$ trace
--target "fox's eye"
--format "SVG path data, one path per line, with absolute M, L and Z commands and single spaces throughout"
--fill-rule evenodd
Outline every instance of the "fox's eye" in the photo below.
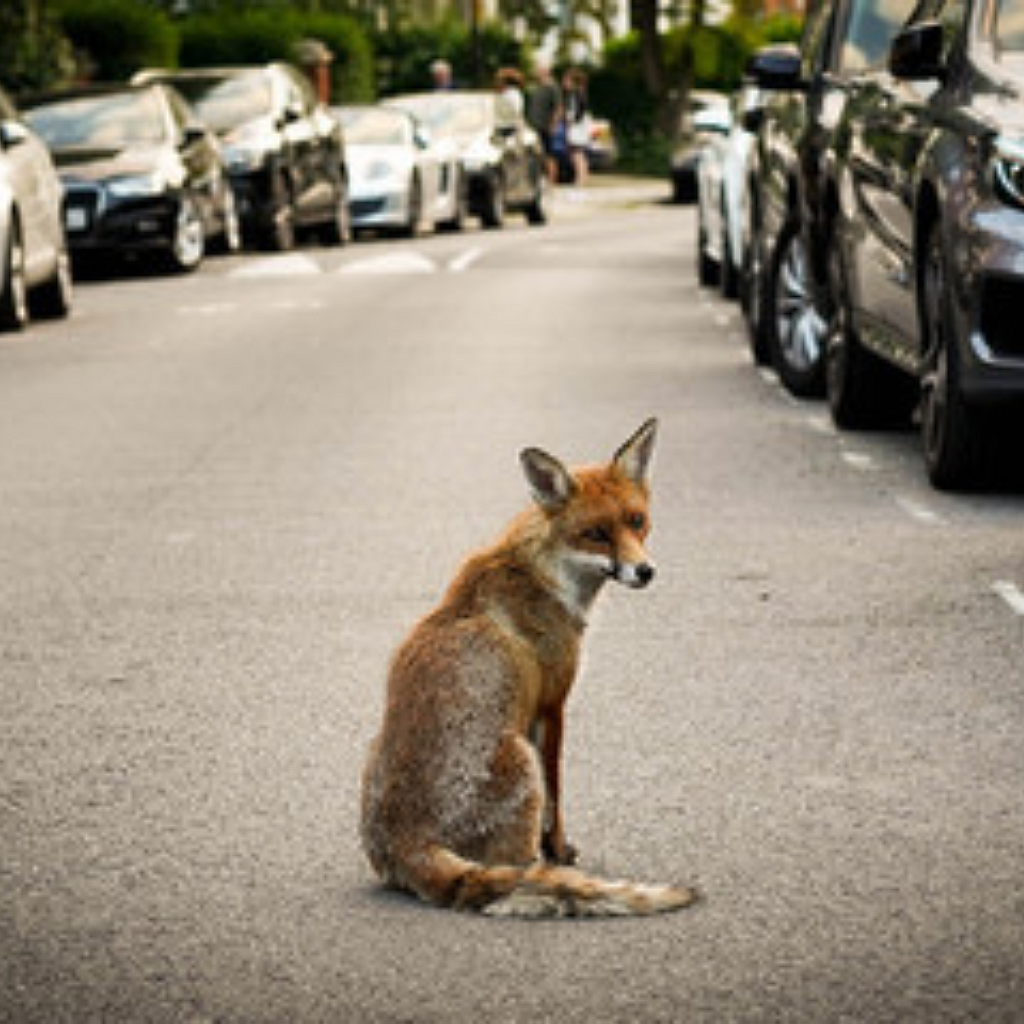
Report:
M 628 527 L 635 531 L 640 531 L 644 529 L 647 521 L 645 515 L 642 513 L 631 513 L 627 518 L 626 522 Z
M 583 531 L 582 536 L 587 541 L 599 544 L 609 544 L 611 539 L 607 531 L 601 527 L 592 527 Z

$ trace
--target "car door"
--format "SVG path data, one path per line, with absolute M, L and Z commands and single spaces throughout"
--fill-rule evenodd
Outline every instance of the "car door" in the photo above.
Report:
M 849 229 L 852 289 L 858 320 L 868 325 L 868 341 L 892 349 L 892 337 L 912 337 L 916 323 L 913 256 L 914 216 L 914 170 L 931 129 L 926 99 L 936 86 L 897 81 L 888 69 L 888 55 L 893 38 L 912 13 L 910 0 L 862 0 L 855 9 L 841 49 L 839 72 L 847 81 L 851 97 L 844 120 L 848 131 L 845 181 L 841 189 Z M 881 336 L 871 339 L 871 325 Z
M 8 169 L 7 174 L 19 212 L 26 263 L 26 273 L 30 282 L 34 282 L 55 264 L 56 255 L 63 243 L 63 230 L 61 216 L 61 190 L 46 145 L 21 122 L 11 101 L 0 93 L 0 121 L 4 125 L 2 148 Z

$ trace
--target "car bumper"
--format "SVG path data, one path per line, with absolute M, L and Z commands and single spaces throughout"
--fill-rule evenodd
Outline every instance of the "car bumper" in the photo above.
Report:
M 1020 312 L 1024 307 L 1024 213 L 996 201 L 973 208 L 970 215 L 967 245 L 961 244 L 954 250 L 959 267 L 958 280 L 969 284 L 969 288 L 960 288 L 959 311 L 967 318 L 966 345 L 962 362 L 963 387 L 968 399 L 978 402 L 1024 400 L 1024 333 L 1019 322 Z
M 84 188 L 68 185 L 65 196 L 65 229 L 69 248 L 73 255 L 87 252 L 138 251 L 165 249 L 172 244 L 179 207 L 178 198 L 171 194 L 116 201 L 100 186 Z
M 349 210 L 351 223 L 354 228 L 391 228 L 403 226 L 408 223 L 409 215 L 408 197 L 403 193 L 381 193 L 374 195 L 367 194 L 349 197 Z

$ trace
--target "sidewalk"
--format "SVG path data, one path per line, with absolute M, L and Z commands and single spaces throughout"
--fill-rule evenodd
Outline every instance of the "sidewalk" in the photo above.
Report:
M 551 194 L 550 203 L 554 215 L 560 218 L 577 212 L 582 213 L 599 209 L 635 207 L 669 202 L 671 195 L 671 186 L 667 173 L 664 179 L 600 173 L 591 175 L 583 187 L 566 184 L 557 185 Z

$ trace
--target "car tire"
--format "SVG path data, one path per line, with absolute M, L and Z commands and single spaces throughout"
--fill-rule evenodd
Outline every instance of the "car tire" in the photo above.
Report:
M 740 274 L 732 250 L 726 210 L 723 205 L 721 216 L 722 225 L 720 250 L 722 254 L 719 275 L 719 285 L 722 296 L 727 299 L 734 300 L 738 298 L 740 290 Z
M 469 212 L 469 203 L 468 184 L 465 175 L 459 168 L 453 172 L 455 176 L 454 187 L 454 211 L 452 217 L 439 226 L 444 230 L 454 232 L 460 232 L 464 230 Z
M 190 196 L 182 196 L 175 222 L 173 235 L 167 257 L 172 270 L 182 273 L 194 271 L 201 263 L 204 257 L 206 248 L 205 229 L 199 210 Z
M 699 210 L 698 215 L 697 248 L 696 254 L 698 282 L 702 287 L 713 288 L 719 286 L 720 274 L 720 264 L 707 252 L 707 232 L 702 215 Z
M 0 330 L 9 331 L 20 331 L 27 325 L 29 317 L 28 294 L 25 267 L 25 253 L 19 223 L 12 211 L 3 279 L 0 283 Z
M 221 230 L 214 240 L 211 249 L 220 254 L 229 254 L 238 252 L 242 245 L 242 230 L 235 197 L 231 185 L 225 184 L 221 222 Z
M 939 225 L 934 225 L 924 240 L 920 265 L 920 300 L 921 334 L 924 347 L 923 370 L 921 381 L 921 438 L 925 465 L 931 483 L 939 490 L 971 489 L 981 484 L 993 461 L 993 433 L 990 422 L 980 410 L 971 407 L 965 399 L 961 383 L 958 325 L 960 321 L 950 296 L 951 280 Z
M 825 343 L 826 377 L 826 391 L 832 417 L 838 427 L 851 430 L 865 430 L 906 425 L 914 406 L 913 380 L 862 345 L 854 327 L 847 271 L 842 249 L 835 238 L 829 251 L 829 286 L 831 306 Z
M 406 223 L 399 230 L 400 236 L 406 238 L 417 238 L 423 230 L 423 201 L 422 184 L 418 175 L 414 175 L 410 183 Z
M 768 328 L 767 291 L 765 278 L 767 262 L 764 253 L 763 232 L 751 205 L 741 273 L 743 284 L 741 295 L 741 306 L 746 323 L 751 353 L 755 366 L 766 366 L 770 364 L 770 353 L 768 343 Z
M 70 257 L 65 246 L 61 245 L 57 255 L 55 267 L 52 276 L 36 289 L 31 296 L 32 311 L 39 317 L 50 319 L 62 319 L 70 314 L 73 296 L 73 281 Z
M 766 332 L 771 362 L 783 386 L 796 397 L 807 398 L 821 397 L 825 390 L 825 340 L 828 323 L 816 304 L 810 263 L 799 224 L 789 221 L 781 232 L 772 257 L 767 278 L 766 307 L 767 315 Z
M 533 186 L 534 190 L 532 199 L 525 209 L 525 214 L 528 224 L 535 226 L 541 226 L 547 223 L 546 194 L 543 168 L 539 163 L 534 167 L 533 176 Z
M 320 237 L 322 244 L 330 246 L 342 246 L 347 244 L 351 241 L 352 235 L 351 218 L 348 199 L 348 190 L 344 183 L 339 182 L 336 192 L 334 206 L 331 212 L 331 217 L 321 226 Z
M 260 245 L 263 249 L 276 252 L 288 252 L 296 246 L 296 218 L 294 202 L 289 184 L 284 174 L 279 171 L 274 176 L 271 192 L 272 196 L 269 214 L 260 236 Z
M 506 209 L 506 203 L 503 183 L 499 175 L 495 174 L 488 179 L 485 199 L 480 217 L 483 227 L 491 229 L 500 229 L 504 224 Z

